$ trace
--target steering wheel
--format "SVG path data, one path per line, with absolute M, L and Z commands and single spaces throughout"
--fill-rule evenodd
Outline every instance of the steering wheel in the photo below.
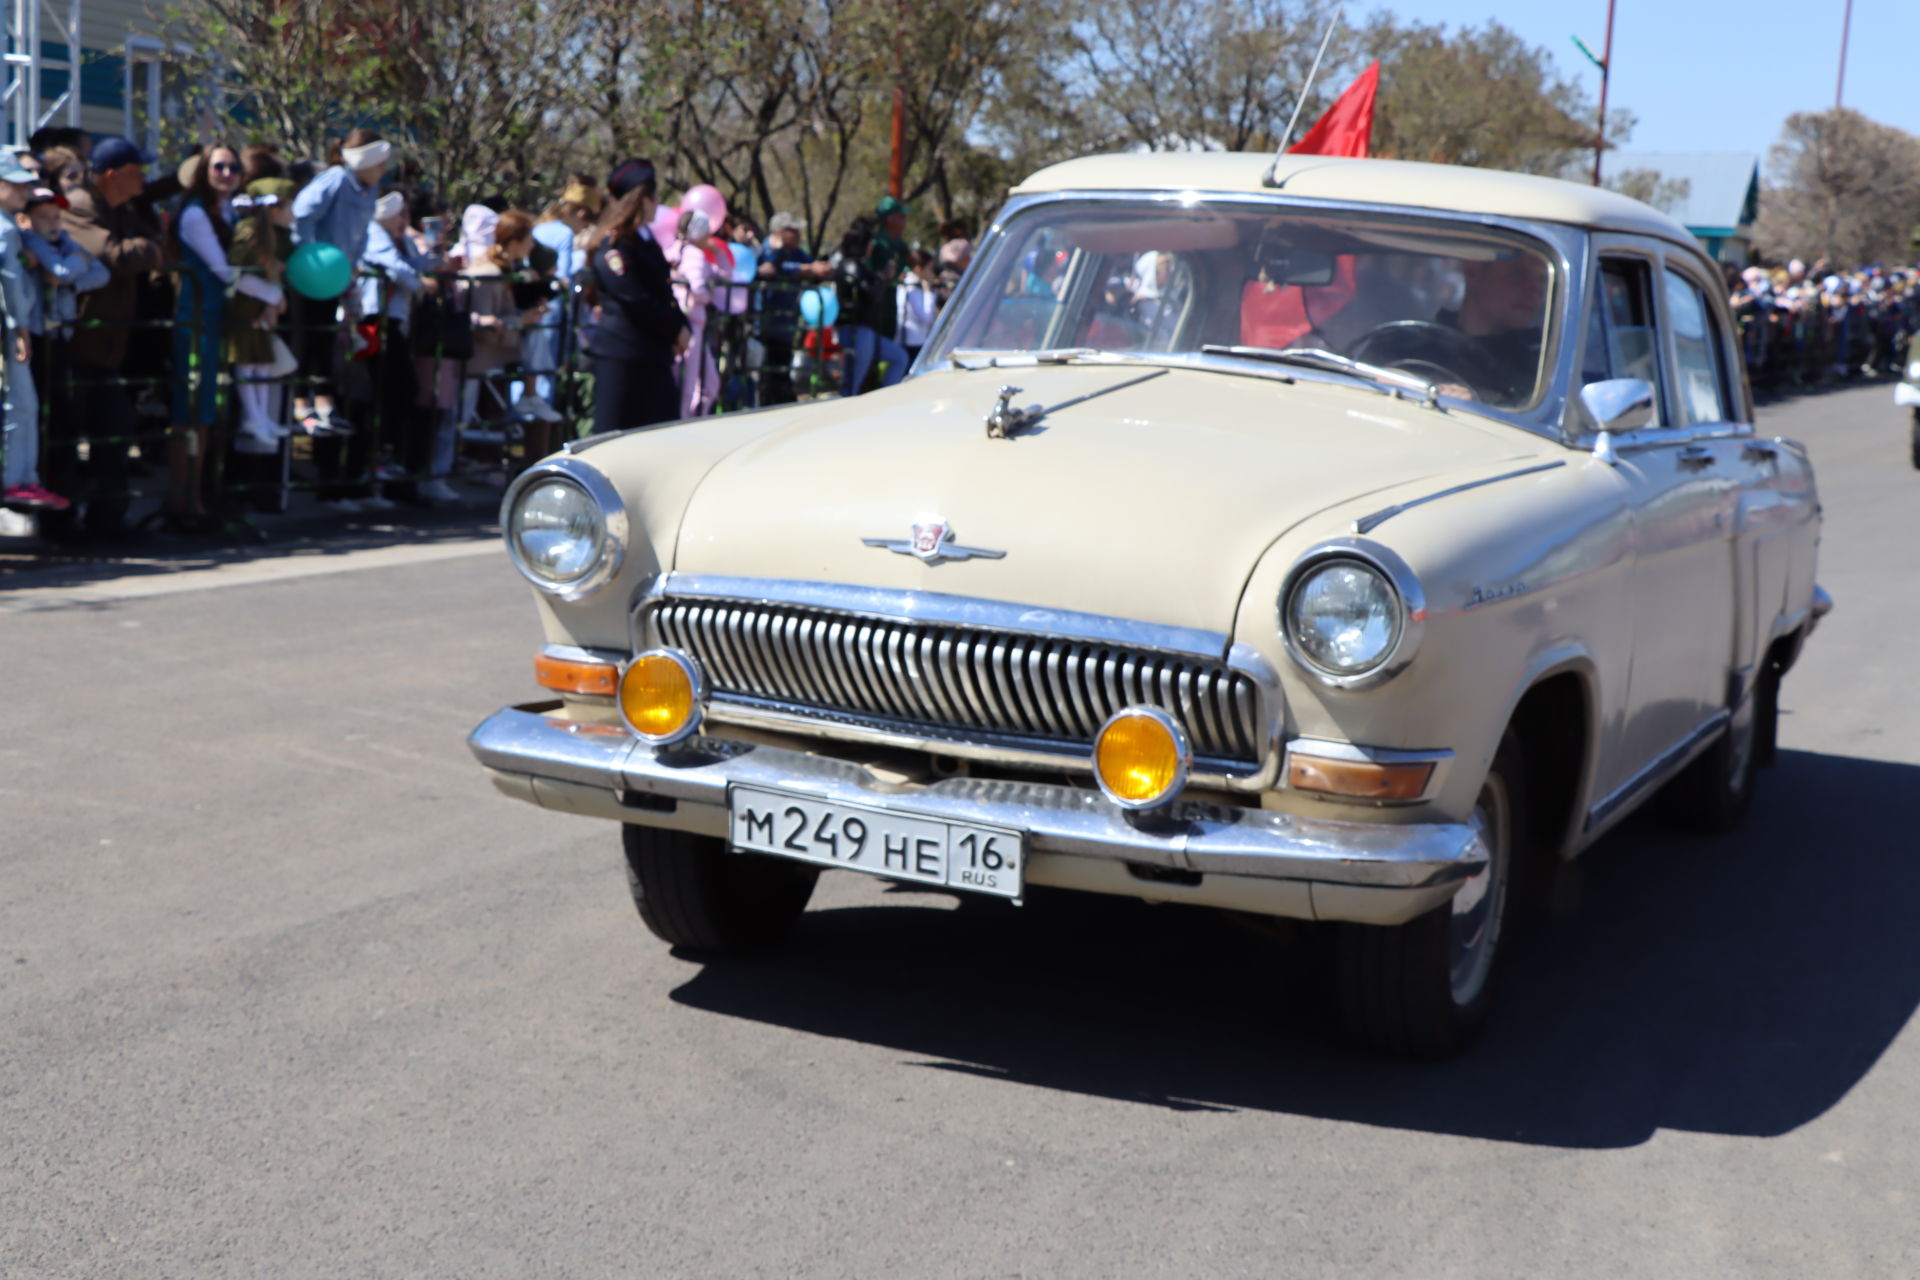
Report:
M 1430 321 L 1402 320 L 1379 325 L 1361 337 L 1348 351 L 1353 359 L 1399 369 L 1440 384 L 1450 382 L 1466 385 L 1482 400 L 1505 397 L 1508 381 L 1496 362 L 1474 339 L 1452 327 Z

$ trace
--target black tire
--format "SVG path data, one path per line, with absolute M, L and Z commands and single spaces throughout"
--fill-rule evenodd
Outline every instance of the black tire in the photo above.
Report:
M 1519 739 L 1509 730 L 1497 752 L 1474 812 L 1489 846 L 1488 868 L 1445 904 L 1400 926 L 1380 926 L 1346 923 L 1333 926 L 1334 981 L 1341 1021 L 1349 1037 L 1361 1046 L 1399 1056 L 1436 1060 L 1461 1053 L 1475 1040 L 1487 1018 L 1500 957 L 1518 895 L 1514 883 L 1528 853 L 1525 771 Z
M 1912 464 L 1916 469 L 1920 469 L 1920 407 L 1916 407 L 1912 412 L 1912 423 L 1910 429 L 1910 453 Z
M 1668 814 L 1681 828 L 1705 834 L 1725 834 L 1741 826 L 1752 800 L 1760 765 L 1770 756 L 1776 738 L 1778 675 L 1770 665 L 1764 665 L 1745 706 L 1737 710 L 1726 731 L 1668 786 L 1665 800 Z
M 758 855 L 728 852 L 722 839 L 628 824 L 623 826 L 623 841 L 633 899 L 643 922 L 657 937 L 674 946 L 708 954 L 741 951 L 771 943 L 786 935 L 806 906 L 817 879 L 817 869 L 800 863 Z

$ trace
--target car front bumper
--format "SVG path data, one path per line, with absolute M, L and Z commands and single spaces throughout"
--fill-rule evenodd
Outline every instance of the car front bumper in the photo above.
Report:
M 1179 802 L 1149 820 L 1130 815 L 1091 789 L 1027 782 L 961 777 L 901 784 L 845 760 L 707 734 L 666 749 L 651 748 L 618 727 L 572 721 L 557 715 L 559 703 L 506 707 L 480 724 L 468 744 L 501 791 L 541 807 L 724 838 L 728 830 L 728 785 L 738 783 L 796 791 L 826 801 L 890 808 L 924 817 L 1017 829 L 1026 833 L 1026 882 L 1304 919 L 1401 924 L 1444 902 L 1485 865 L 1487 853 L 1474 828 L 1463 824 L 1397 824 L 1332 821 L 1204 802 Z

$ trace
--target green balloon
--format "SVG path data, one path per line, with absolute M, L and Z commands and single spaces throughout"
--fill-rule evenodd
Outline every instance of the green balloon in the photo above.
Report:
M 292 288 L 310 299 L 327 300 L 339 297 L 350 285 L 352 274 L 352 264 L 343 250 L 329 243 L 315 242 L 303 245 L 296 249 L 287 263 L 286 278 Z

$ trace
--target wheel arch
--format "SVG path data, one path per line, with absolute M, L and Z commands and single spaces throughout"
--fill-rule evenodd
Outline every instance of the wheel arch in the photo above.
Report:
M 1515 696 L 1505 724 L 1521 739 L 1526 751 L 1529 802 L 1528 845 L 1542 855 L 1564 860 L 1576 853 L 1598 753 L 1601 718 L 1597 668 L 1590 655 L 1575 645 L 1542 654 Z

